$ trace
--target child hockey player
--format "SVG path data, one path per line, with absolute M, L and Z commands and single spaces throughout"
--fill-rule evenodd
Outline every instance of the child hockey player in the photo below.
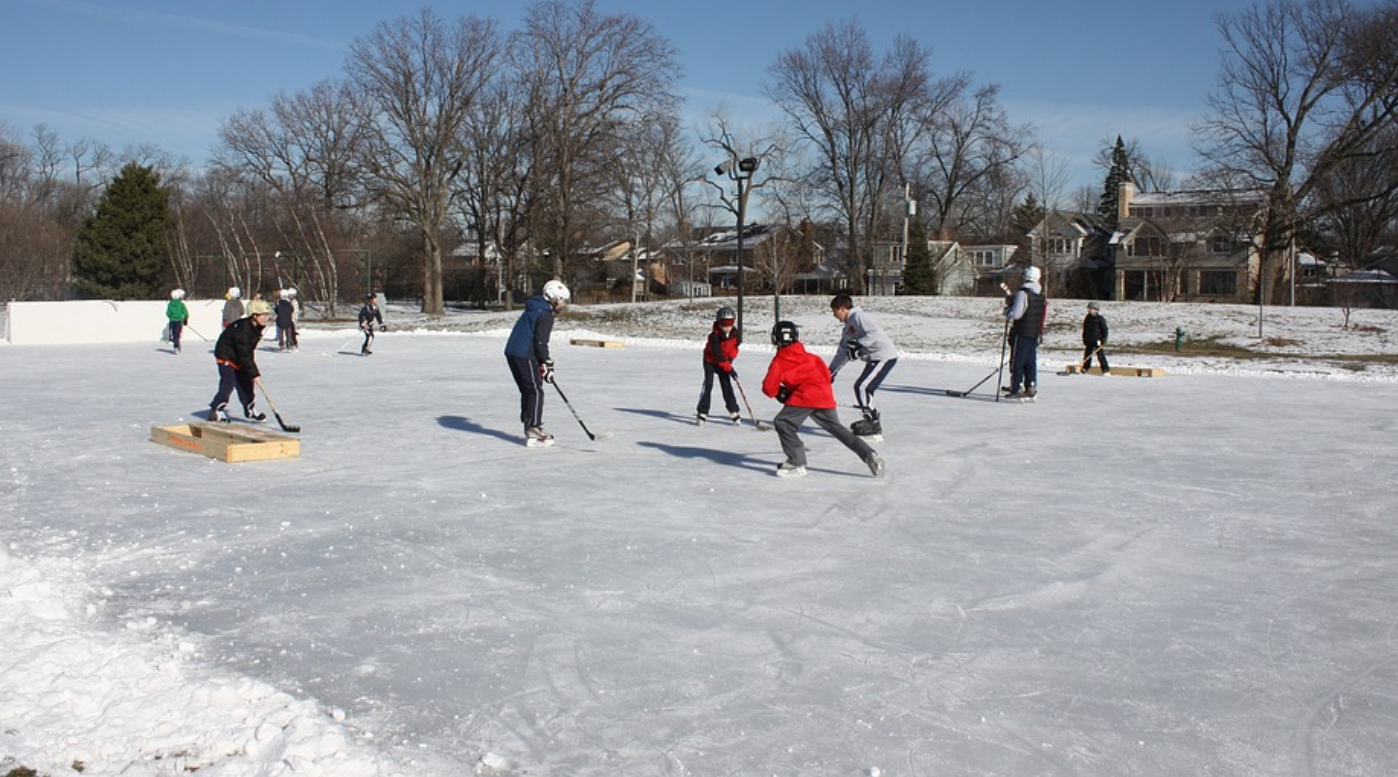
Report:
M 897 364 L 899 353 L 894 344 L 873 319 L 854 304 L 849 294 L 835 295 L 830 304 L 832 315 L 843 324 L 841 340 L 835 356 L 829 364 L 832 379 L 849 360 L 860 359 L 867 363 L 853 385 L 856 403 L 864 418 L 851 424 L 851 430 L 858 436 L 881 437 L 882 430 L 879 413 L 873 406 L 873 395 L 885 378 Z
M 529 298 L 507 341 L 505 352 L 510 369 L 521 394 L 521 420 L 525 429 L 526 446 L 534 447 L 554 445 L 554 438 L 542 429 L 542 420 L 544 400 L 543 382 L 552 382 L 554 368 L 549 351 L 549 343 L 555 315 L 564 308 L 570 299 L 570 292 L 562 282 L 555 279 L 546 283 L 541 294 Z
M 260 383 L 260 371 L 255 360 L 255 354 L 272 309 L 264 300 L 254 300 L 249 303 L 247 317 L 239 319 L 225 327 L 216 342 L 214 353 L 218 367 L 220 381 L 216 395 L 211 402 L 207 418 L 211 421 L 228 422 L 227 405 L 235 388 L 247 419 L 257 422 L 265 421 L 266 415 L 257 409 L 255 387 Z
M 1085 374 L 1090 367 L 1095 353 L 1103 375 L 1110 375 L 1107 356 L 1104 349 L 1108 336 L 1108 325 L 1106 319 L 1100 315 L 1100 308 L 1098 303 L 1094 301 L 1087 304 L 1088 312 L 1084 319 L 1082 327 L 1082 340 L 1084 347 L 1084 356 L 1079 370 Z
M 181 350 L 181 338 L 183 327 L 187 324 L 189 316 L 188 309 L 184 302 L 185 290 L 176 288 L 171 293 L 166 312 L 169 329 L 169 340 L 175 354 L 179 354 Z
M 776 476 L 786 478 L 803 477 L 807 474 L 805 448 L 798 435 L 799 428 L 808 417 L 860 457 L 875 477 L 882 477 L 885 470 L 884 461 L 873 448 L 842 425 L 838 416 L 829 370 L 822 358 L 807 352 L 799 341 L 799 330 L 793 322 L 781 321 L 772 330 L 771 339 L 777 350 L 762 384 L 763 393 L 783 403 L 784 407 L 775 417 L 774 422 L 786 459 L 777 469 Z
M 375 326 L 376 322 L 381 332 L 386 330 L 381 313 L 376 304 L 376 295 L 370 294 L 365 296 L 365 303 L 358 315 L 358 326 L 364 333 L 365 339 L 361 349 L 361 355 L 373 355 L 370 346 L 374 338 Z
M 719 308 L 706 344 L 703 357 L 704 378 L 696 413 L 697 421 L 701 425 L 706 422 L 710 407 L 713 384 L 716 375 L 731 420 L 736 425 L 742 421 L 732 382 L 737 376 L 732 363 L 738 355 L 739 344 L 735 327 L 736 314 L 731 307 Z
M 241 299 L 241 291 L 239 287 L 235 286 L 229 288 L 226 294 L 226 301 L 222 311 L 222 323 L 225 328 L 244 317 L 245 313 L 244 305 Z

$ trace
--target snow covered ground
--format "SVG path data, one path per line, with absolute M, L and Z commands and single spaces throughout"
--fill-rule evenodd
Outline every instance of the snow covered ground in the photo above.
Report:
M 22 764 L 48 775 L 818 775 L 1386 774 L 1398 752 L 1398 533 L 1393 489 L 1398 313 L 1356 310 L 1347 329 L 1340 310 L 1267 308 L 1259 343 L 1255 307 L 1107 304 L 1115 365 L 1165 368 L 1158 379 L 1054 375 L 1076 355 L 1081 303 L 1055 301 L 1036 405 L 948 398 L 992 373 L 999 357 L 998 302 L 979 299 L 861 299 L 907 353 L 878 397 L 888 434 L 882 482 L 829 436 L 808 428 L 811 477 L 786 482 L 771 475 L 782 457 L 774 433 L 690 422 L 700 375 L 698 348 L 717 301 L 573 309 L 553 337 L 560 385 L 587 426 L 616 437 L 592 443 L 554 392 L 545 414 L 556 448 L 520 446 L 516 394 L 499 350 L 514 314 L 459 313 L 435 323 L 395 308 L 369 359 L 349 328 L 311 325 L 297 353 L 258 356 L 283 419 L 303 426 L 301 459 L 230 465 L 149 443 L 149 428 L 198 418 L 217 384 L 207 346 L 191 340 L 179 357 L 157 345 L 0 348 L 0 735 L 0 773 Z M 747 299 L 748 342 L 738 363 L 748 400 L 763 419 L 778 407 L 760 394 L 772 300 Z M 831 354 L 838 331 L 822 297 L 781 300 L 814 351 Z M 621 349 L 568 346 L 570 336 L 624 339 Z M 1253 356 L 1190 355 L 1191 345 L 1230 346 Z M 1182 357 L 1168 352 L 1177 325 L 1189 334 Z M 852 374 L 842 374 L 836 396 L 849 403 Z

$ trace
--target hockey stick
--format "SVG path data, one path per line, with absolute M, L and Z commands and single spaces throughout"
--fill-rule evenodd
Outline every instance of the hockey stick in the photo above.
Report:
M 740 382 L 735 374 L 730 375 L 733 382 L 737 387 L 747 409 L 755 428 L 760 431 L 770 431 L 773 427 L 765 421 L 760 421 L 756 418 Z
M 987 375 L 969 389 L 965 391 L 944 390 L 947 395 L 953 397 L 964 397 L 970 395 L 978 388 L 993 376 L 999 375 L 1003 376 L 1003 369 L 1005 358 L 1005 351 L 1009 328 L 1009 322 L 1007 319 L 1004 334 L 1002 337 L 1002 350 L 999 365 Z M 997 389 L 995 400 L 998 401 L 1000 393 Z M 999 382 L 997 379 L 997 387 Z
M 564 393 L 555 380 L 548 381 L 552 384 L 570 411 L 590 440 L 594 441 L 611 439 L 613 433 L 609 432 L 604 432 L 600 434 L 595 434 L 591 432 L 573 407 Z
M 209 339 L 201 334 L 198 330 L 194 329 L 191 325 L 185 324 L 184 328 L 192 332 L 202 340 L 209 343 Z
M 260 379 L 257 385 L 261 388 L 263 396 L 272 410 L 275 418 L 282 430 L 289 433 L 300 433 L 302 428 L 298 425 L 289 425 L 285 423 L 276 409 L 271 397 L 267 392 Z

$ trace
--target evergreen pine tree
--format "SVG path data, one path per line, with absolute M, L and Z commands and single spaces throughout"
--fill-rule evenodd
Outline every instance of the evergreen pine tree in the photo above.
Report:
M 1097 214 L 1109 229 L 1115 230 L 1118 225 L 1118 197 L 1121 184 L 1125 181 L 1131 180 L 1130 161 L 1125 145 L 1120 135 L 1118 134 L 1111 158 L 1111 164 L 1104 181 L 1103 191 L 1099 201 Z
M 168 217 L 168 191 L 161 187 L 158 175 L 149 167 L 128 163 L 113 179 L 99 200 L 93 213 L 85 219 L 77 234 L 73 257 L 74 289 L 80 297 L 114 299 L 148 299 L 161 297 L 161 285 L 168 263 L 166 232 Z
M 1018 247 L 1013 260 L 1013 264 L 1028 264 L 1032 262 L 1033 250 L 1030 232 L 1042 222 L 1046 214 L 1045 210 L 1038 202 L 1033 193 L 1029 193 L 1021 204 L 1016 207 L 1011 215 L 1011 227 L 1014 244 Z
M 909 295 L 932 295 L 938 293 L 938 284 L 936 274 L 928 244 L 925 226 L 920 217 L 914 217 L 909 220 L 908 233 L 908 245 L 903 272 L 901 293 Z

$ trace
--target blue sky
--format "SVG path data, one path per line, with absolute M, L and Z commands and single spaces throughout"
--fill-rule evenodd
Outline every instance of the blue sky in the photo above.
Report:
M 743 118 L 771 111 L 760 90 L 778 53 L 795 48 L 828 22 L 855 19 L 865 27 L 877 50 L 886 50 L 897 34 L 909 34 L 931 50 L 935 73 L 970 72 L 977 83 L 999 83 L 1012 120 L 1036 124 L 1046 145 L 1070 165 L 1076 182 L 1096 184 L 1101 175 L 1086 164 L 1102 139 L 1121 135 L 1139 140 L 1146 155 L 1187 173 L 1197 162 L 1189 148 L 1188 126 L 1203 114 L 1205 97 L 1217 79 L 1219 38 L 1213 19 L 1217 12 L 1235 13 L 1253 4 L 1248 0 L 1173 0 L 1167 4 L 1114 0 L 979 0 L 889 1 L 765 0 L 597 0 L 601 11 L 630 13 L 647 20 L 677 48 L 686 74 L 680 85 L 696 120 L 721 103 Z M 4 20 L 0 33 L 0 121 L 27 138 L 35 125 L 44 124 L 66 142 L 91 137 L 119 150 L 130 144 L 152 143 L 202 165 L 215 142 L 219 122 L 235 110 L 262 107 L 279 91 L 295 91 L 340 75 L 349 43 L 395 15 L 415 12 L 417 5 L 351 0 L 0 0 Z M 473 15 L 496 18 L 504 29 L 516 29 L 524 2 L 469 0 L 430 3 L 440 16 Z

